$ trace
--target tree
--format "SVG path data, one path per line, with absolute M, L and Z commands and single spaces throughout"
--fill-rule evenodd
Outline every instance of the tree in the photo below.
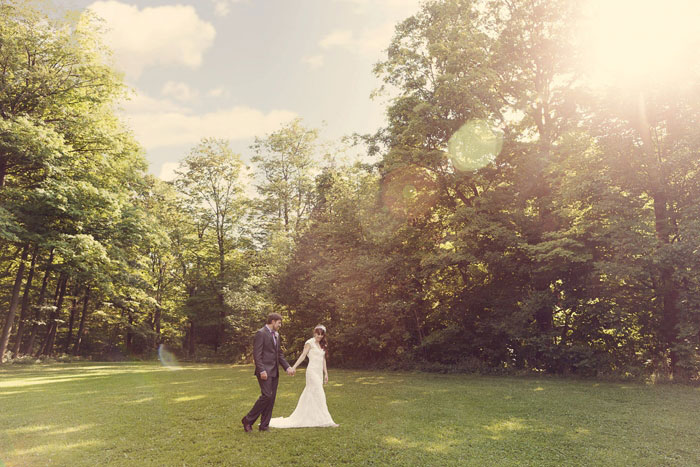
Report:
M 178 194 L 171 183 L 164 182 L 152 177 L 148 177 L 142 202 L 154 228 L 147 239 L 146 246 L 148 250 L 150 291 L 154 302 L 154 309 L 149 320 L 153 334 L 152 346 L 155 350 L 162 342 L 163 313 L 175 313 L 176 304 L 184 297 L 177 271 L 177 254 L 174 243 L 175 238 L 180 235 L 180 231 L 187 220 L 179 208 Z
M 2 200 L 2 241 L 32 249 L 54 249 L 56 245 L 78 246 L 86 232 L 91 232 L 94 239 L 109 228 L 110 223 L 102 220 L 113 218 L 114 207 L 128 200 L 128 191 L 145 166 L 142 155 L 129 134 L 113 114 L 113 102 L 124 93 L 120 77 L 103 62 L 105 51 L 97 36 L 95 23 L 87 14 L 77 21 L 50 18 L 17 2 L 5 2 L 0 8 L 0 32 L 4 41 L 0 53 L 2 88 L 0 99 L 0 194 Z M 57 302 L 61 303 L 66 291 L 67 281 L 73 273 L 61 262 Z M 52 320 L 43 348 L 51 350 L 57 329 Z M 5 324 L 6 331 L 12 330 L 15 313 L 11 305 Z M 74 254 L 64 248 L 60 259 L 64 260 Z M 20 258 L 18 273 L 24 273 L 24 255 Z M 57 319 L 60 310 L 54 309 L 52 318 Z
M 214 256 L 218 269 L 215 279 L 209 286 L 215 295 L 216 325 L 215 350 L 224 342 L 225 318 L 228 312 L 224 297 L 224 287 L 229 284 L 230 275 L 235 272 L 227 261 L 227 256 L 231 256 L 239 240 L 237 233 L 238 224 L 242 220 L 247 208 L 241 181 L 243 166 L 239 156 L 233 153 L 226 141 L 212 138 L 204 138 L 190 153 L 184 160 L 176 184 L 187 200 L 190 212 L 198 226 L 199 240 L 204 240 L 208 231 L 212 231 L 215 248 Z M 210 245 L 205 242 L 205 249 Z
M 293 236 L 300 231 L 312 208 L 313 194 L 313 172 L 316 165 L 314 158 L 318 130 L 303 127 L 301 119 L 295 119 L 277 131 L 267 135 L 264 139 L 256 138 L 252 148 L 256 155 L 251 160 L 257 164 L 264 181 L 257 187 L 262 199 L 258 207 L 267 231 L 273 231 L 283 227 L 284 232 Z

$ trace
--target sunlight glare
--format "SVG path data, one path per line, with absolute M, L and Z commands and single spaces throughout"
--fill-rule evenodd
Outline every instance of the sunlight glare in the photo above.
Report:
M 159 359 L 162 365 L 167 368 L 173 370 L 177 370 L 181 369 L 181 368 L 177 359 L 173 353 L 169 352 L 163 344 L 160 344 L 158 351 Z
M 583 36 L 589 46 L 590 57 L 586 66 L 591 72 L 593 81 L 598 84 L 634 86 L 652 82 L 669 84 L 684 77 L 688 68 L 696 65 L 692 57 L 700 44 L 700 35 L 697 20 L 700 16 L 700 3 L 696 0 L 591 0 L 590 18 Z
M 500 152 L 503 144 L 503 135 L 501 131 L 494 128 L 485 121 L 479 119 L 475 119 L 467 122 L 451 136 L 448 142 L 448 156 L 456 170 L 462 172 L 468 172 L 477 170 L 486 166 L 494 161 L 496 157 Z

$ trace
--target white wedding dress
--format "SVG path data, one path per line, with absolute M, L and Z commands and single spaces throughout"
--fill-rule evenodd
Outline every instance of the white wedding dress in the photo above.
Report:
M 316 342 L 313 337 L 304 343 L 311 345 L 308 355 L 309 362 L 306 371 L 306 385 L 292 414 L 288 417 L 276 417 L 271 419 L 269 426 L 275 428 L 318 427 L 333 427 L 338 426 L 333 420 L 327 407 L 326 398 L 323 386 L 323 368 L 325 353 Z

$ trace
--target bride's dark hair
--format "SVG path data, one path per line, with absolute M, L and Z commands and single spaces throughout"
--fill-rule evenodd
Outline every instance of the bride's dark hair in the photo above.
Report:
M 326 354 L 327 357 L 328 355 L 328 344 L 326 334 L 323 328 L 318 327 L 314 329 L 314 334 L 319 334 L 323 337 L 319 343 L 322 349 Z

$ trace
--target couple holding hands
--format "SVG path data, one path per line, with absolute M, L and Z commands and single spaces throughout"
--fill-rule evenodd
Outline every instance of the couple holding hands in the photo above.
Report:
M 304 350 L 294 365 L 290 366 L 284 357 L 280 344 L 279 329 L 282 323 L 282 316 L 272 312 L 267 319 L 267 323 L 255 334 L 253 354 L 255 365 L 255 373 L 262 393 L 248 414 L 243 417 L 242 422 L 245 431 L 250 432 L 257 418 L 261 418 L 259 430 L 266 431 L 271 428 L 319 427 L 337 427 L 328 411 L 323 384 L 328 382 L 328 374 L 326 364 L 327 343 L 326 338 L 326 328 L 322 325 L 316 325 L 312 337 L 305 342 Z M 278 365 L 281 365 L 290 376 L 294 376 L 297 368 L 308 355 L 309 361 L 306 372 L 306 385 L 292 414 L 288 417 L 271 418 L 276 396 L 279 377 Z

